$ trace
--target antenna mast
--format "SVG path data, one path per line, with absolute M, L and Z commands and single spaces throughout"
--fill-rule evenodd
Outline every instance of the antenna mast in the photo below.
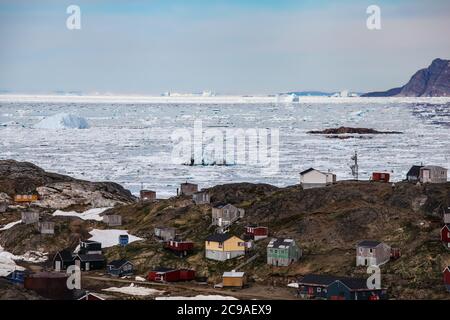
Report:
M 350 166 L 352 173 L 353 177 L 358 181 L 359 175 L 358 168 L 359 170 L 358 163 L 358 155 L 356 150 L 354 156 L 351 157 L 351 161 L 352 160 L 355 162 Z

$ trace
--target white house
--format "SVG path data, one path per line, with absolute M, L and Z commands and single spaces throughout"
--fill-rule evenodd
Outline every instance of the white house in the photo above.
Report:
M 313 168 L 304 171 L 300 173 L 300 183 L 304 189 L 310 188 L 323 187 L 332 184 L 336 182 L 336 175 L 330 172 L 325 172 L 317 170 Z
M 421 183 L 446 183 L 447 181 L 447 169 L 439 166 L 425 166 L 421 168 L 420 169 L 420 176 L 419 178 Z
M 356 266 L 378 266 L 384 264 L 390 260 L 391 252 L 391 247 L 385 243 L 377 241 L 364 240 L 357 244 L 356 253 Z

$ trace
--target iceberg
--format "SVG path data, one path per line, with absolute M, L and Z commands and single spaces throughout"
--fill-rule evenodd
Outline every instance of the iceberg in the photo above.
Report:
M 43 129 L 86 129 L 90 127 L 86 119 L 72 114 L 60 113 L 49 117 L 45 118 L 38 123 L 33 127 Z

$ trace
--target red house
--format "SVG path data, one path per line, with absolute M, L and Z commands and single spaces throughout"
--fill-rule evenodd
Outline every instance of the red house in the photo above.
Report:
M 255 241 L 258 240 L 263 239 L 268 237 L 268 228 L 266 227 L 262 227 L 254 225 L 248 225 L 250 226 L 246 226 L 245 238 L 249 238 L 255 240 Z
M 186 281 L 190 281 L 195 279 L 195 271 L 188 269 L 179 269 L 161 268 L 157 268 L 157 269 L 150 271 L 147 277 L 147 281 L 160 282 L 171 282 Z
M 449 266 L 443 271 L 444 277 L 444 283 L 448 292 L 450 292 L 450 266 Z
M 377 172 L 373 172 L 372 175 L 372 181 L 383 182 L 384 182 L 388 183 L 390 179 L 390 174 L 388 173 Z
M 446 224 L 441 230 L 441 240 L 445 246 L 449 249 L 450 249 L 450 224 Z
M 186 241 L 182 241 L 170 240 L 172 241 L 165 242 L 164 247 L 165 248 L 174 252 L 178 254 L 182 257 L 193 251 L 194 247 L 194 243 L 192 242 Z

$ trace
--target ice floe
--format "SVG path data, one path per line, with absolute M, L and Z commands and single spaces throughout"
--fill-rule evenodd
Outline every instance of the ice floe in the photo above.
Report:
M 89 124 L 85 118 L 74 115 L 73 114 L 59 113 L 45 118 L 35 125 L 34 128 L 45 129 L 85 129 L 89 128 Z

